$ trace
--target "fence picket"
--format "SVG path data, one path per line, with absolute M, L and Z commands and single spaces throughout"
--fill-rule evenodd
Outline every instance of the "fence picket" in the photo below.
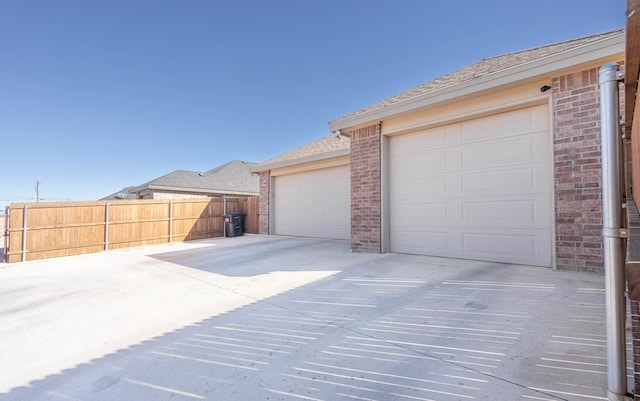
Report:
M 258 233 L 257 197 L 244 198 L 199 198 L 81 202 L 12 204 L 8 208 L 9 214 L 7 262 L 13 262 L 72 255 L 120 248 L 224 236 L 224 202 L 227 207 L 227 213 L 240 212 L 245 215 L 245 233 Z

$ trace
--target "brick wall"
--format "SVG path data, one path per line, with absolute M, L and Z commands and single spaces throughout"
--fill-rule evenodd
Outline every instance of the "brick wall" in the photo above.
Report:
M 630 315 L 627 316 L 631 323 L 631 337 L 633 348 L 633 379 L 635 391 L 635 395 L 634 400 L 640 401 L 640 298 L 640 216 L 637 205 L 631 197 L 628 203 L 627 214 L 627 225 L 629 229 L 629 236 L 627 240 L 627 256 L 625 270 L 627 285 L 627 292 L 630 308 Z M 627 341 L 629 341 L 629 333 L 627 333 Z
M 260 172 L 260 192 L 259 215 L 259 234 L 269 234 L 269 213 L 270 191 L 270 175 L 268 171 L 266 172 Z
M 634 393 L 634 401 L 640 401 L 640 394 L 638 391 L 640 388 L 640 309 L 638 300 L 630 299 L 630 316 L 632 331 L 633 359 L 632 358 L 633 366 L 633 377 Z
M 598 68 L 589 70 L 560 77 L 553 80 L 553 104 L 554 158 L 556 237 L 556 261 L 558 269 L 603 272 L 602 212 L 600 126 L 600 112 L 598 78 Z
M 351 251 L 356 252 L 370 252 L 377 253 L 381 252 L 381 128 L 380 124 L 370 126 L 350 131 L 351 143 Z

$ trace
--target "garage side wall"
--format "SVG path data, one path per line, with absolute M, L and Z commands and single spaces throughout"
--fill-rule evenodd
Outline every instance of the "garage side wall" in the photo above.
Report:
M 259 234 L 269 234 L 269 222 L 270 216 L 269 212 L 270 192 L 270 174 L 267 170 L 266 172 L 260 172 L 260 192 L 259 215 Z
M 598 77 L 598 70 L 594 68 L 589 70 L 558 77 L 553 80 L 553 115 L 556 239 L 556 264 L 558 269 L 603 272 L 602 213 L 600 119 Z
M 351 145 L 351 251 L 356 252 L 364 252 L 381 253 L 381 173 L 382 169 L 381 162 L 381 125 L 377 124 L 362 128 L 350 130 Z

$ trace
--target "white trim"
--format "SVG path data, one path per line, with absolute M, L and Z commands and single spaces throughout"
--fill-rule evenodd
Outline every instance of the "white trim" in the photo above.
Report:
M 151 191 L 170 191 L 179 193 L 192 194 L 209 194 L 214 195 L 218 194 L 225 195 L 252 196 L 258 196 L 259 192 L 238 191 L 228 190 L 219 190 L 203 189 L 184 187 L 158 186 L 154 185 L 149 185 L 147 188 L 136 192 Z
M 581 64 L 592 63 L 602 59 L 607 59 L 617 55 L 624 55 L 625 47 L 625 32 L 598 42 L 580 47 L 545 58 L 523 64 L 471 80 L 465 81 L 449 87 L 420 95 L 415 97 L 366 112 L 341 118 L 330 123 L 329 127 L 332 132 L 352 127 L 364 125 L 373 121 L 379 121 L 387 117 L 467 96 L 499 87 L 548 75 L 553 72 L 568 69 Z
M 403 126 L 399 128 L 383 131 L 382 135 L 391 136 L 408 133 L 414 131 L 438 127 L 457 122 L 466 121 L 493 115 L 504 112 L 528 107 L 539 104 L 544 104 L 548 102 L 550 98 L 550 94 L 541 94 L 537 96 L 519 99 L 510 102 L 490 104 L 485 107 L 481 107 L 470 110 L 464 110 L 459 113 L 432 120 L 425 120 L 415 124 Z M 476 105 L 481 105 L 481 103 L 473 103 Z
M 390 197 L 389 186 L 390 182 L 389 171 L 389 136 L 382 134 L 381 137 L 381 252 L 386 253 L 390 252 L 390 214 L 389 210 L 390 206 Z
M 325 159 L 325 158 L 312 162 L 308 162 L 304 163 L 300 162 L 289 166 L 272 169 L 268 172 L 272 177 L 315 170 L 334 167 L 349 165 L 350 161 L 349 154 Z
M 269 210 L 268 227 L 268 235 L 275 235 L 275 215 L 274 217 L 275 211 L 274 203 L 275 197 L 275 177 L 269 175 L 268 179 L 269 181 L 268 202 L 269 202 L 268 206 Z
M 551 178 L 551 208 L 552 218 L 551 237 L 552 241 L 551 248 L 551 270 L 557 270 L 557 247 L 558 241 L 556 236 L 557 232 L 556 205 L 556 195 L 555 172 L 555 166 L 556 162 L 554 144 L 554 129 L 553 106 L 553 100 L 551 96 L 549 96 L 548 103 L 549 127 L 548 127 L 550 138 L 549 144 L 550 148 L 551 162 L 552 165 L 550 170 Z
M 287 167 L 300 164 L 307 163 L 315 162 L 342 156 L 346 156 L 350 155 L 350 148 L 349 148 L 321 153 L 316 154 L 299 158 L 264 164 L 259 165 L 255 168 L 250 170 L 250 172 L 255 173 L 281 168 Z

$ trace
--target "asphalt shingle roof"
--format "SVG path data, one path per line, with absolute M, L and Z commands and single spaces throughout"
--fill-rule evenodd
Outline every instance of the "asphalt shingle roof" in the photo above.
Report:
M 434 92 L 436 92 L 461 83 L 500 72 L 517 66 L 521 66 L 550 56 L 597 42 L 624 33 L 624 28 L 562 42 L 510 53 L 485 59 L 398 94 L 339 118 L 336 122 L 345 118 L 383 109 L 392 105 Z
M 384 109 L 427 95 L 438 92 L 481 77 L 485 77 L 548 58 L 552 56 L 624 34 L 624 28 L 557 43 L 514 52 L 485 59 L 430 81 L 339 118 L 332 123 L 373 112 L 380 112 L 384 113 Z M 282 154 L 259 164 L 254 167 L 252 171 L 262 171 L 273 168 L 297 164 L 325 154 L 330 157 L 350 148 L 350 141 L 348 137 L 342 136 L 338 140 L 334 133 L 318 140 Z
M 257 163 L 235 160 L 205 172 L 200 172 L 181 170 L 176 170 L 163 176 L 146 183 L 137 188 L 137 190 L 156 187 L 168 187 L 184 189 L 195 189 L 208 191 L 212 192 L 217 191 L 227 191 L 259 193 L 259 177 L 252 175 L 250 171 Z
M 303 161 L 313 157 L 325 154 L 332 155 L 339 153 L 344 150 L 347 155 L 350 148 L 350 138 L 345 136 L 337 136 L 333 133 L 316 141 L 309 143 L 270 159 L 255 166 L 252 171 L 261 171 L 266 169 L 270 166 L 289 163 L 293 165 L 296 160 Z

